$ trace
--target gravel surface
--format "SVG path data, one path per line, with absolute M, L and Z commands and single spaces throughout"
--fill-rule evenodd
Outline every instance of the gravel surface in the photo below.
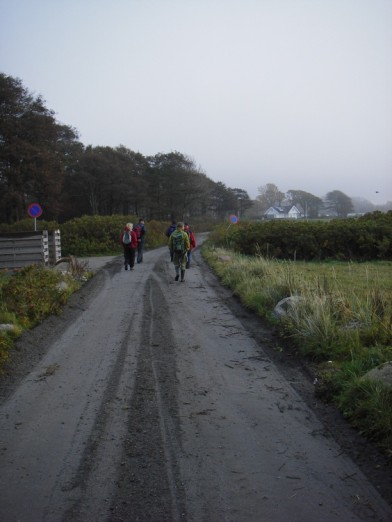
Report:
M 255 315 L 246 312 L 228 290 L 222 287 L 196 251 L 184 283 L 174 282 L 174 270 L 165 247 L 146 253 L 142 264 L 136 266 L 134 271 L 124 271 L 121 258 L 112 258 L 100 271 L 98 261 L 94 278 L 72 297 L 61 316 L 48 318 L 43 324 L 23 335 L 0 385 L 1 400 L 0 407 L 0 521 L 239 521 L 299 522 L 392 520 L 391 497 L 391 469 L 385 459 L 350 428 L 335 410 L 314 398 L 313 376 L 292 353 L 275 350 L 277 340 Z

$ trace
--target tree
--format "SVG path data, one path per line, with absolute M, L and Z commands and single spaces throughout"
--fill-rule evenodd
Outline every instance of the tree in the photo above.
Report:
M 206 196 L 206 191 L 205 184 L 203 180 L 204 176 L 196 167 L 192 159 L 178 152 L 173 152 L 165 154 L 160 153 L 148 159 L 150 166 L 148 177 L 149 210 L 150 215 L 156 219 L 166 220 L 177 219 L 185 219 L 201 202 Z
M 127 199 L 123 201 L 123 212 L 126 214 L 134 214 L 137 216 L 148 216 L 148 181 L 149 163 L 146 157 L 141 154 L 141 153 L 130 150 L 123 146 L 119 146 L 116 150 L 121 156 L 126 165 L 124 167 L 126 174 L 126 178 L 130 184 L 130 192 Z
M 246 210 L 245 215 L 244 217 L 249 220 L 259 220 L 263 214 L 263 210 L 262 203 L 257 199 L 253 200 L 251 200 L 251 206 Z
M 147 160 L 140 153 L 136 153 L 122 146 L 116 148 L 100 146 L 96 147 L 88 146 L 78 158 L 77 167 L 66 173 L 65 192 L 68 202 L 73 201 L 73 215 L 92 214 L 106 215 L 119 214 L 133 214 L 138 215 L 145 202 L 147 189 L 147 173 L 149 166 Z M 71 217 L 67 215 L 63 217 Z
M 269 207 L 274 206 L 280 206 L 285 196 L 283 192 L 281 192 L 275 184 L 269 183 L 264 186 L 259 187 L 258 190 L 260 194 L 256 199 L 261 202 L 263 211 L 267 211 Z
M 337 190 L 327 193 L 325 200 L 325 208 L 330 211 L 334 212 L 339 217 L 347 217 L 348 213 L 353 212 L 353 206 L 351 198 L 342 192 Z
M 364 198 L 356 197 L 358 198 L 352 198 L 353 207 L 355 213 L 362 214 L 372 212 L 378 209 L 373 203 L 368 200 Z
M 234 189 L 229 189 L 233 194 L 236 201 L 236 205 L 234 211 L 238 215 L 239 219 L 243 217 L 246 210 L 252 206 L 252 202 L 248 194 L 245 190 L 238 188 L 232 188 Z
M 238 205 L 238 201 L 235 194 L 232 189 L 227 188 L 225 184 L 221 182 L 216 183 L 211 181 L 211 187 L 208 193 L 208 213 L 214 217 L 214 218 L 223 219 L 230 213 L 234 213 Z
M 322 199 L 307 192 L 300 190 L 292 190 L 292 189 L 287 192 L 287 196 L 290 201 L 291 205 L 300 205 L 304 213 L 305 217 L 313 218 L 317 218 L 319 214 L 320 208 L 322 207 L 323 203 Z
M 65 172 L 68 162 L 66 154 L 77 140 L 77 133 L 73 128 L 57 124 L 52 111 L 47 109 L 41 96 L 33 96 L 22 84 L 21 80 L 0 73 L 0 220 L 11 223 L 26 216 L 29 203 L 37 201 L 43 207 L 46 219 L 56 219 L 61 209 L 61 195 Z

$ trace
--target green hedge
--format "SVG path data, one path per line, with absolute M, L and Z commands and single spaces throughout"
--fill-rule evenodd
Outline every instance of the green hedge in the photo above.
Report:
M 62 247 L 62 255 L 90 256 L 99 255 L 114 255 L 122 253 L 122 247 L 120 243 L 120 234 L 126 223 L 131 222 L 135 224 L 139 220 L 134 216 L 129 216 L 115 215 L 113 216 L 85 216 L 71 220 L 60 226 Z M 145 250 L 165 245 L 167 243 L 167 239 L 164 233 L 167 228 L 168 224 L 155 221 L 146 222 Z
M 306 260 L 346 260 L 359 261 L 382 260 L 392 260 L 392 210 L 387 213 L 376 212 L 357 219 L 335 219 L 327 222 L 319 221 L 304 221 L 272 220 L 259 223 L 246 222 L 228 227 L 220 226 L 210 235 L 210 239 L 218 246 L 228 247 L 247 255 L 255 255 L 259 254 L 267 258 Z
M 120 242 L 120 234 L 127 222 L 137 223 L 138 219 L 134 216 L 112 215 L 114 216 L 85 216 L 73 219 L 60 225 L 54 222 L 37 221 L 37 229 L 53 231 L 60 228 L 61 238 L 61 246 L 62 256 L 72 255 L 82 257 L 86 256 L 109 255 L 116 255 L 122 253 L 122 248 Z M 145 242 L 145 250 L 158 247 L 168 244 L 165 234 L 168 224 L 156 221 L 148 221 L 146 225 L 147 232 Z M 28 231 L 34 229 L 34 225 L 32 220 L 26 219 L 12 225 L 0 225 L 0 232 L 5 232 Z

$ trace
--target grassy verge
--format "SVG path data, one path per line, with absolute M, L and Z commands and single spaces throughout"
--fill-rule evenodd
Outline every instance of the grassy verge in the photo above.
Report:
M 80 287 L 83 281 L 91 275 L 76 263 L 74 267 L 74 272 L 64 274 L 55 270 L 36 265 L 30 265 L 11 275 L 6 272 L 0 272 L 0 323 L 4 327 L 0 331 L 0 374 L 4 363 L 8 360 L 15 341 L 24 331 L 37 325 L 47 316 L 60 313 L 62 308 L 72 293 Z
M 246 307 L 254 311 L 275 327 L 281 336 L 293 343 L 302 355 L 316 365 L 319 385 L 316 392 L 326 400 L 334 402 L 354 426 L 392 457 L 392 387 L 367 378 L 367 373 L 372 369 L 392 360 L 392 262 L 377 262 L 364 264 L 338 262 L 316 263 L 267 260 L 261 256 L 247 257 L 229 250 L 214 248 L 208 241 L 203 247 L 203 255 L 226 286 L 230 287 Z M 284 317 L 277 319 L 274 314 L 274 308 L 281 299 L 295 296 L 294 304 L 287 307 Z

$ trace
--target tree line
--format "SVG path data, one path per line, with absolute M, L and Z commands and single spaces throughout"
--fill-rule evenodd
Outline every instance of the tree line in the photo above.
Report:
M 142 216 L 149 220 L 221 220 L 233 212 L 241 217 L 260 218 L 270 206 L 300 205 L 305 217 L 319 217 L 321 209 L 331 212 L 333 216 L 344 217 L 354 209 L 350 197 L 338 191 L 329 192 L 324 200 L 302 190 L 290 190 L 284 194 L 272 182 L 259 188 L 260 195 L 252 202 L 247 192 L 240 188 L 231 188 L 220 182 L 214 182 L 198 167 L 192 159 L 177 151 L 147 156 L 121 145 L 115 148 L 107 146 L 86 146 L 80 142 L 77 130 L 69 125 L 60 124 L 55 118 L 54 112 L 47 108 L 41 96 L 32 94 L 19 79 L 0 73 L 0 222 L 11 224 L 26 218 L 29 204 L 38 203 L 42 206 L 44 219 L 62 223 L 70 219 L 87 215 L 113 215 L 117 214 Z
M 84 215 L 110 215 L 117 214 L 142 216 L 149 220 L 162 220 L 195 218 L 205 216 L 221 219 L 230 213 L 238 211 L 239 199 L 244 208 L 250 205 L 250 199 L 246 191 L 239 188 L 231 188 L 220 182 L 215 182 L 197 167 L 192 159 L 179 152 L 159 153 L 153 156 L 145 156 L 122 145 L 114 148 L 106 146 L 85 146 L 80 142 L 77 130 L 56 121 L 53 111 L 47 109 L 41 96 L 35 96 L 24 87 L 21 80 L 1 73 L 0 78 L 0 222 L 11 224 L 26 217 L 29 204 L 35 202 L 42 206 L 45 219 L 60 222 Z

